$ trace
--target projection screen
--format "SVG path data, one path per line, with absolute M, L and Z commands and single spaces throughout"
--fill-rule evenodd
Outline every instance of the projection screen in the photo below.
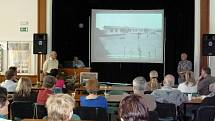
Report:
M 92 9 L 91 22 L 91 30 L 90 34 L 91 38 L 90 43 L 90 57 L 91 62 L 126 62 L 149 63 L 163 63 L 164 57 L 164 10 L 110 10 Z

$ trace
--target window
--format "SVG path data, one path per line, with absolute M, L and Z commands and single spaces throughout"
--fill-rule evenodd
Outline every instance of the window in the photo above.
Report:
M 16 66 L 17 68 L 18 74 L 30 75 L 35 74 L 36 74 L 36 67 L 37 67 L 35 63 L 36 63 L 36 58 L 34 54 L 33 56 L 32 47 L 32 42 L 30 41 L 0 41 L 0 71 L 2 74 L 11 66 Z

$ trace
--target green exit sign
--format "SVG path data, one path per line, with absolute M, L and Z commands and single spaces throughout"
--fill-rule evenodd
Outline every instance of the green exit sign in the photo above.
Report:
M 20 27 L 20 32 L 28 32 L 28 27 Z

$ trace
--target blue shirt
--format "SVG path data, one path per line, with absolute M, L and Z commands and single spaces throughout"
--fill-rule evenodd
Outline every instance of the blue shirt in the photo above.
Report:
M 97 98 L 93 99 L 86 99 L 86 96 L 81 96 L 80 99 L 80 104 L 81 106 L 92 107 L 101 107 L 107 109 L 107 103 L 106 98 L 102 96 L 98 96 Z

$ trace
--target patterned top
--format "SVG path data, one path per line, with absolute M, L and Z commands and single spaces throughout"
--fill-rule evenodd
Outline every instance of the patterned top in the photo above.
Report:
M 177 106 L 181 105 L 183 102 L 187 100 L 187 96 L 185 95 L 180 91 L 171 87 L 166 87 L 164 86 L 160 89 L 154 90 L 152 93 L 153 96 L 154 94 L 156 101 L 156 102 L 165 103 L 171 103 L 176 105 Z
M 197 93 L 197 85 L 198 84 L 194 85 L 190 83 L 189 82 L 187 86 L 185 82 L 184 82 L 180 84 L 179 83 L 178 90 L 179 90 L 183 93 Z
M 178 74 L 180 72 L 187 71 L 191 71 L 192 69 L 192 62 L 188 60 L 182 60 L 184 61 L 179 61 L 177 69 Z
M 43 72 L 46 73 L 50 73 L 51 69 L 58 69 L 58 64 L 59 64 L 58 60 L 51 60 L 50 58 L 46 60 L 43 65 Z

